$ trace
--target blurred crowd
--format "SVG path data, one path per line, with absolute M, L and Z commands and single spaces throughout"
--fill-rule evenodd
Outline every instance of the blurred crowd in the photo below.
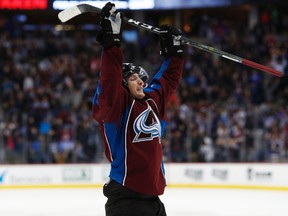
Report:
M 282 72 L 283 76 L 279 78 L 232 61 L 227 60 L 189 46 L 186 47 L 184 73 L 179 89 L 171 99 L 167 114 L 169 118 L 166 134 L 163 138 L 164 160 L 168 162 L 283 162 L 288 161 L 288 47 L 288 15 L 280 13 L 277 9 L 260 11 L 258 22 L 249 29 L 246 23 L 222 17 L 216 17 L 205 15 L 197 17 L 198 25 L 187 35 L 196 38 L 204 43 L 225 51 L 274 68 Z M 84 31 L 64 32 L 55 30 L 26 32 L 15 31 L 3 24 L 0 29 L 0 163 L 89 163 L 105 162 L 102 142 L 97 123 L 91 117 L 91 104 L 97 84 L 100 68 L 100 47 L 95 40 L 95 32 Z M 157 36 L 141 31 L 137 43 L 122 42 L 126 61 L 142 65 L 153 76 L 161 64 Z

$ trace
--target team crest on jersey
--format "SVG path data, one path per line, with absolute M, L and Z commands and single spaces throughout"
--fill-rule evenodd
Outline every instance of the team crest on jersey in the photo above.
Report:
M 161 138 L 161 125 L 159 120 L 157 116 L 150 106 L 148 106 L 148 108 L 141 113 L 135 120 L 133 126 L 136 135 L 135 136 L 133 140 L 133 142 L 137 142 L 146 141 L 152 140 L 157 137 Z

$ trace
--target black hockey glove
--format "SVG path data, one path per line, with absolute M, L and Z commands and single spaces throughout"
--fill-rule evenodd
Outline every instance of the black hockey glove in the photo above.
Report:
M 96 40 L 101 43 L 101 44 L 104 48 L 108 48 L 114 46 L 118 46 L 119 48 L 121 42 L 120 37 L 122 21 L 122 15 L 121 13 L 116 11 L 115 4 L 109 2 L 102 8 L 101 13 L 101 18 L 100 27 L 96 37 Z
M 181 43 L 180 39 L 182 35 L 182 31 L 181 30 L 169 25 L 162 25 L 164 26 L 160 26 L 160 55 L 164 56 L 165 57 L 169 57 L 176 56 L 183 57 L 184 50 L 184 46 Z

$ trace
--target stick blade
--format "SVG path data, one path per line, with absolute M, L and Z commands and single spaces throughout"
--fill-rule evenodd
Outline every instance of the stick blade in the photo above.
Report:
M 80 4 L 75 6 L 67 8 L 59 13 L 58 16 L 61 22 L 66 22 L 71 19 L 83 13 L 91 12 L 101 10 L 88 4 Z
M 66 22 L 71 19 L 81 14 L 81 12 L 78 7 L 79 6 L 74 6 L 69 8 L 68 8 L 60 12 L 59 11 L 58 18 L 59 18 L 61 22 Z
M 83 3 L 66 9 L 60 12 L 59 11 L 58 18 L 59 18 L 61 22 L 66 22 L 71 19 L 83 13 L 92 12 L 99 12 L 102 10 L 98 8 L 88 4 Z

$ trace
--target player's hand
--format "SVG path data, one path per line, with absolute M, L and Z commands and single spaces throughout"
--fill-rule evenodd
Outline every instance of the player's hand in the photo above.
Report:
M 96 39 L 98 41 L 102 44 L 102 46 L 106 48 L 114 46 L 120 46 L 121 39 L 120 38 L 121 29 L 122 23 L 122 14 L 116 10 L 115 4 L 109 2 L 102 8 L 101 13 L 101 19 L 100 28 L 97 34 Z
M 160 26 L 160 55 L 164 56 L 165 57 L 177 56 L 182 57 L 184 52 L 184 46 L 182 45 L 180 40 L 182 36 L 182 31 L 179 29 L 169 25 L 162 25 L 164 26 Z

